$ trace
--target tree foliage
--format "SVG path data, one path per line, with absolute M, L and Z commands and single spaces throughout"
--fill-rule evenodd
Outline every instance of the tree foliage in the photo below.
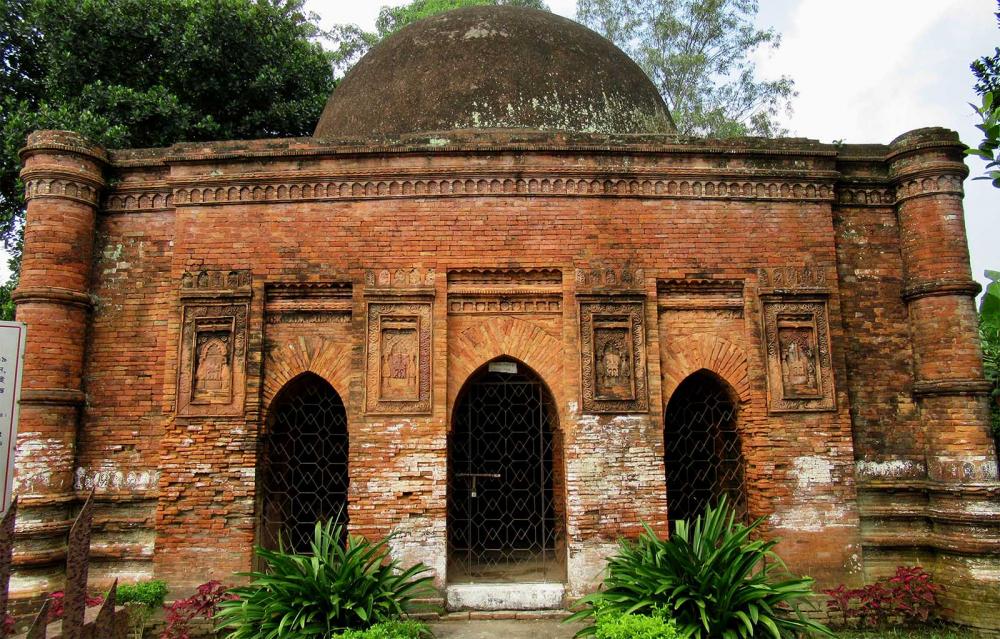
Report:
M 354 24 L 344 24 L 335 26 L 330 33 L 333 49 L 334 67 L 339 77 L 344 74 L 366 53 L 381 40 L 402 28 L 412 23 L 448 10 L 482 5 L 523 7 L 548 10 L 543 0 L 413 0 L 407 4 L 395 7 L 383 6 L 376 21 L 375 31 L 366 31 Z
M 993 55 L 984 56 L 976 60 L 971 64 L 971 68 L 977 80 L 975 90 L 981 95 L 991 91 L 995 93 L 1000 92 L 1000 47 L 996 47 Z M 1000 26 L 1000 0 L 998 0 L 998 10 L 995 15 Z
M 790 100 L 795 94 L 793 80 L 785 76 L 772 80 L 758 79 L 752 57 L 759 49 L 776 49 L 780 44 L 780 35 L 773 29 L 759 29 L 753 24 L 758 8 L 757 0 L 578 0 L 576 19 L 604 35 L 629 54 L 646 72 L 658 88 L 682 134 L 721 137 L 748 135 L 775 136 L 784 133 L 778 121 L 779 114 L 790 109 Z
M 18 233 L 24 210 L 17 152 L 32 129 L 71 129 L 109 147 L 165 146 L 181 140 L 242 139 L 310 134 L 333 86 L 334 78 L 329 55 L 320 46 L 316 17 L 303 12 L 302 0 L 0 0 L 0 235 L 15 254 L 13 269 L 19 260 Z
M 976 110 L 982 121 L 977 127 L 983 132 L 983 138 L 977 148 L 967 150 L 968 154 L 978 156 L 987 162 L 985 175 L 974 179 L 989 179 L 995 187 L 1000 188 L 1000 46 L 992 56 L 983 56 L 972 63 L 971 68 L 977 81 L 974 88 L 981 96 L 981 105 L 970 105 Z M 995 15 L 1000 26 L 1000 10 Z
M 987 270 L 985 274 L 991 281 L 987 288 L 982 300 L 980 308 L 980 333 L 984 358 L 984 368 L 985 376 L 993 385 L 991 396 L 991 420 L 994 439 L 1000 449 L 1000 272 Z

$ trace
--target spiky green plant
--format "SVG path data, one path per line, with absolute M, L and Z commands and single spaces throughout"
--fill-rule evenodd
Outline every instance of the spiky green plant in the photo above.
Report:
M 623 541 L 617 554 L 610 559 L 604 589 L 581 600 L 584 608 L 570 617 L 568 621 L 593 619 L 595 610 L 650 614 L 657 610 L 676 621 L 679 636 L 692 639 L 747 639 L 761 637 L 783 638 L 805 631 L 834 636 L 826 627 L 805 617 L 797 607 L 800 601 L 812 595 L 812 578 L 792 576 L 772 549 L 778 541 L 751 539 L 752 532 L 763 522 L 763 517 L 746 526 L 741 523 L 723 498 L 716 507 L 710 507 L 695 519 L 693 526 L 682 520 L 677 522 L 675 532 L 667 539 L 660 539 L 649 526 L 635 542 Z M 590 626 L 580 631 L 577 636 L 593 635 L 596 627 Z
M 398 562 L 389 558 L 388 537 L 374 542 L 358 536 L 345 536 L 343 526 L 333 520 L 316 523 L 310 554 L 296 554 L 282 550 L 255 549 L 266 564 L 266 571 L 245 573 L 251 580 L 249 584 L 230 590 L 235 599 L 221 603 L 216 619 L 219 630 L 228 630 L 227 639 L 318 639 L 349 630 L 368 628 L 377 623 L 399 618 L 408 604 L 431 590 L 429 570 L 423 563 L 402 570 Z

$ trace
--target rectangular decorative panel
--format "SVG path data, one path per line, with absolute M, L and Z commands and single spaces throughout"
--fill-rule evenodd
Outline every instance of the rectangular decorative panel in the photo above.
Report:
M 644 300 L 588 297 L 580 301 L 581 338 L 582 408 L 587 413 L 632 413 L 648 411 L 648 398 L 646 374 Z
M 182 273 L 179 294 L 182 312 L 177 377 L 178 416 L 226 416 L 243 414 L 244 409 L 248 336 L 249 303 L 252 293 L 252 276 L 249 270 L 203 270 Z
M 825 299 L 807 299 L 791 297 L 768 297 L 763 300 L 763 316 L 768 378 L 768 402 L 770 412 L 798 412 L 835 410 L 835 402 L 827 304 Z
M 432 302 L 404 301 L 368 302 L 367 321 L 367 342 L 366 409 L 368 413 L 385 414 L 425 414 L 431 411 L 431 340 Z

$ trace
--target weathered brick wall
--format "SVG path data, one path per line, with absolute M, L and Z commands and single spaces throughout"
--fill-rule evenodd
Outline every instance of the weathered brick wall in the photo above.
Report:
M 738 405 L 750 514 L 764 516 L 791 567 L 830 583 L 859 580 L 865 552 L 890 552 L 860 522 L 855 476 L 862 482 L 861 518 L 876 524 L 881 493 L 870 491 L 872 478 L 923 479 L 927 446 L 990 454 L 959 428 L 928 437 L 913 396 L 912 314 L 905 309 L 901 231 L 893 206 L 844 202 L 874 189 L 890 202 L 886 163 L 871 159 L 867 188 L 842 189 L 835 148 L 802 141 L 701 146 L 690 143 L 554 150 L 561 142 L 486 150 L 460 145 L 351 151 L 295 140 L 178 147 L 113 156 L 118 183 L 105 197 L 99 220 L 85 383 L 88 397 L 79 444 L 78 491 L 96 485 L 107 501 L 107 575 L 119 564 L 140 575 L 153 571 L 181 589 L 249 567 L 255 531 L 258 434 L 273 398 L 288 381 L 307 370 L 327 379 L 346 403 L 350 440 L 350 511 L 352 530 L 369 536 L 398 532 L 392 548 L 399 558 L 431 564 L 442 587 L 446 579 L 447 445 L 451 410 L 466 379 L 492 358 L 511 356 L 535 370 L 551 392 L 558 412 L 557 501 L 564 506 L 568 588 L 575 595 L 593 587 L 617 537 L 638 534 L 644 521 L 665 532 L 664 411 L 672 394 L 687 375 L 707 368 L 731 386 Z M 380 402 L 371 366 L 379 358 L 371 321 L 396 309 L 421 319 L 420 395 L 400 410 Z M 609 313 L 634 325 L 635 363 L 644 383 L 636 401 L 600 403 L 585 357 L 593 323 Z M 191 368 L 203 331 L 231 339 L 234 388 L 198 397 Z M 788 395 L 780 346 L 807 330 L 816 344 L 810 389 Z M 979 404 L 956 398 L 945 410 L 975 430 Z M 965 340 L 957 351 L 974 377 L 976 350 Z M 914 526 L 901 532 L 910 547 L 928 543 Z M 933 346 L 934 319 L 917 338 Z M 964 315 L 948 331 L 972 331 Z M 885 158 L 887 146 L 864 151 Z

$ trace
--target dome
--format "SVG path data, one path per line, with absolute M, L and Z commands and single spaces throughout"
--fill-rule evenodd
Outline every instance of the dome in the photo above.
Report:
M 610 134 L 657 134 L 674 132 L 674 126 L 662 97 L 638 65 L 607 39 L 573 21 L 545 11 L 501 6 L 480 6 L 449 11 L 409 25 L 382 41 L 357 63 L 330 96 L 313 136 L 326 139 L 360 138 L 385 140 L 409 134 L 466 129 L 527 129 Z

